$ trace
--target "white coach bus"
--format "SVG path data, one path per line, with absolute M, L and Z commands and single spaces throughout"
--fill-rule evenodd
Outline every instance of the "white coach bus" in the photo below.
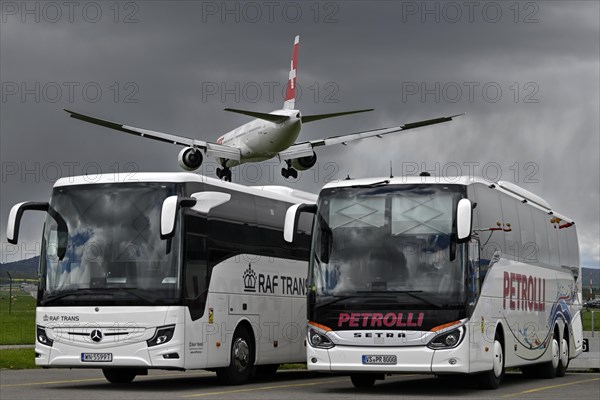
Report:
M 491 184 L 480 179 L 422 177 L 348 180 L 326 185 L 321 191 L 317 205 L 293 206 L 287 212 L 285 235 L 287 241 L 295 241 L 294 220 L 302 211 L 315 213 L 309 268 L 307 361 L 309 370 L 349 374 L 355 387 L 369 387 L 389 373 L 468 374 L 479 381 L 483 388 L 497 389 L 507 367 L 520 368 L 526 376 L 552 377 L 564 375 L 570 360 L 582 352 L 581 284 L 577 236 L 574 221 L 557 213 L 541 198 L 508 182 Z
M 24 210 L 44 210 L 47 214 L 43 231 L 36 319 L 36 365 L 42 367 L 75 368 L 101 368 L 110 383 L 127 383 L 151 369 L 185 370 L 190 369 L 213 369 L 223 382 L 233 384 L 243 384 L 254 373 L 273 374 L 280 363 L 305 362 L 307 260 L 310 243 L 310 218 L 306 218 L 306 232 L 292 245 L 284 241 L 282 235 L 286 209 L 297 202 L 316 202 L 316 195 L 281 187 L 247 187 L 188 173 L 140 173 L 130 177 L 120 173 L 103 175 L 91 181 L 85 177 L 62 178 L 56 182 L 49 203 L 22 203 L 14 206 L 9 217 L 7 237 L 12 244 L 17 243 L 19 224 Z

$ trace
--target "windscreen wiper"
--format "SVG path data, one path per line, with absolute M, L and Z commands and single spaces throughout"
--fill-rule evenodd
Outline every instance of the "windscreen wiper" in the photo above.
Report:
M 95 293 L 94 289 L 85 288 L 81 288 L 79 289 L 67 291 L 64 291 L 58 294 L 51 296 L 48 297 L 40 301 L 40 305 L 45 305 L 55 300 L 70 296 L 74 296 L 87 295 Z
M 373 188 L 386 185 L 390 183 L 390 180 L 384 180 L 382 181 L 381 181 L 373 183 L 360 185 L 353 185 L 349 187 L 353 188 Z
M 45 305 L 55 300 L 70 296 L 93 295 L 110 295 L 114 296 L 115 292 L 124 292 L 140 299 L 149 303 L 156 303 L 157 298 L 151 298 L 144 296 L 137 292 L 136 293 L 137 288 L 117 287 L 111 288 L 82 288 L 70 291 L 62 292 L 56 295 L 49 297 L 39 302 L 41 305 Z

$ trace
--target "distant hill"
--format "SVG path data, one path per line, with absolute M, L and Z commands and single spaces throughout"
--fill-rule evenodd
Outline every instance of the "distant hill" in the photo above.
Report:
M 37 274 L 39 261 L 39 256 L 27 259 L 8 263 L 0 263 L 0 280 L 4 281 L 7 277 L 6 270 L 10 273 L 13 278 L 37 278 Z M 600 269 L 590 268 L 582 268 L 582 284 L 585 292 L 589 285 L 590 275 L 591 273 L 594 290 L 596 292 L 596 288 L 600 287 Z
M 37 278 L 38 267 L 39 261 L 39 256 L 37 256 L 32 258 L 8 263 L 0 263 L 0 280 L 4 281 L 9 279 L 6 272 L 9 272 L 12 277 L 21 279 L 26 278 Z

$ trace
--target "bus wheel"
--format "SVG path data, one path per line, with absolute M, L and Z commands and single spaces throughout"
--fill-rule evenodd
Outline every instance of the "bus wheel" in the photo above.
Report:
M 359 389 L 365 389 L 370 388 L 374 385 L 376 378 L 376 376 L 372 374 L 353 374 L 355 375 L 350 375 L 350 377 L 351 381 L 354 386 L 355 387 Z
M 479 384 L 482 389 L 491 389 L 489 390 L 497 389 L 505 374 L 505 362 L 504 357 L 503 344 L 498 334 L 496 335 L 493 346 L 493 367 L 490 371 L 480 374 L 479 379 Z
M 564 337 L 562 338 L 560 347 L 559 352 L 559 362 L 556 373 L 556 377 L 561 377 L 565 376 L 569 363 L 569 345 L 567 339 Z M 569 334 L 565 331 L 565 335 Z
M 104 368 L 102 370 L 105 377 L 109 382 L 116 384 L 123 384 L 132 382 L 136 376 L 138 372 L 134 369 L 120 368 Z
M 540 366 L 540 378 L 551 379 L 557 377 L 560 361 L 560 350 L 559 339 L 555 333 L 550 343 L 550 347 L 549 349 L 552 355 L 552 360 L 541 365 Z
M 274 377 L 280 365 L 278 364 L 268 364 L 266 365 L 260 365 L 256 367 L 256 375 L 262 378 L 269 378 Z
M 242 384 L 248 381 L 252 374 L 254 366 L 254 344 L 248 330 L 243 326 L 239 326 L 235 331 L 232 342 L 229 367 L 221 368 L 216 370 L 218 378 L 225 384 L 236 385 Z

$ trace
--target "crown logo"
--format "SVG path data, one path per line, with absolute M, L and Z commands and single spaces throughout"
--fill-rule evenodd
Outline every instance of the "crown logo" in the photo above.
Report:
M 43 318 L 43 321 L 46 322 L 50 319 L 49 318 L 47 314 L 45 314 Z
M 257 276 L 255 271 L 251 269 L 251 264 L 249 264 L 247 269 L 244 271 L 243 275 L 244 291 L 247 292 L 256 292 L 256 288 Z

